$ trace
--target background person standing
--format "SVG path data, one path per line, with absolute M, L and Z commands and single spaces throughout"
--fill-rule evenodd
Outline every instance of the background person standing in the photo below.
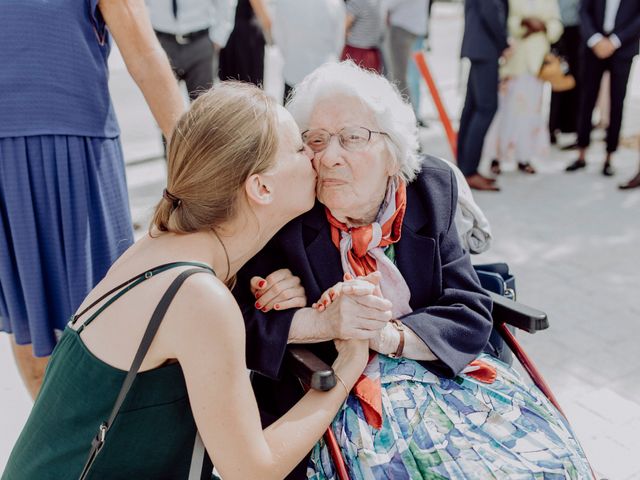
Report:
M 346 12 L 343 0 L 274 0 L 273 5 L 273 39 L 282 54 L 284 61 L 283 75 L 285 83 L 284 95 L 285 101 L 291 89 L 307 75 L 321 65 L 328 62 L 337 62 L 344 47 L 346 18 Z
M 234 25 L 234 17 L 237 0 L 145 0 L 149 11 L 151 21 L 159 41 L 169 58 L 175 75 L 179 80 L 184 81 L 191 101 L 212 85 L 214 77 L 214 58 L 226 44 Z
M 459 167 L 465 176 L 471 188 L 480 190 L 499 191 L 493 180 L 479 174 L 477 169 L 480 162 L 485 137 L 498 107 L 498 59 L 508 50 L 507 33 L 507 7 L 506 0 L 465 0 L 465 24 L 461 55 L 471 61 L 465 101 L 460 120 L 457 151 Z
M 577 133 L 577 120 L 576 113 L 579 107 L 580 89 L 579 74 L 580 68 L 581 46 L 580 21 L 579 16 L 580 0 L 558 0 L 560 15 L 564 30 L 560 39 L 553 47 L 562 58 L 568 63 L 570 71 L 576 81 L 574 89 L 562 92 L 552 92 L 549 116 L 549 131 L 551 144 L 557 144 L 557 133 Z M 562 147 L 564 149 L 573 148 L 578 145 L 574 144 Z
M 271 18 L 263 0 L 238 0 L 235 15 L 234 27 L 225 47 L 221 50 L 219 58 L 219 68 L 218 75 L 221 80 L 238 80 L 261 85 L 263 81 L 264 71 L 264 57 L 265 43 L 271 43 Z
M 60 0 L 54 3 L 31 0 L 8 0 L 0 2 L 0 170 L 0 330 L 12 333 L 12 345 L 19 371 L 31 396 L 35 397 L 39 390 L 47 360 L 69 318 L 86 295 L 105 274 L 112 263 L 133 241 L 123 158 L 119 137 L 120 133 L 108 90 L 108 60 L 111 34 L 117 43 L 130 73 L 142 91 L 162 131 L 168 137 L 185 106 L 166 57 L 154 35 L 143 0 Z
M 385 34 L 385 28 L 384 7 L 381 0 L 346 0 L 347 15 L 346 26 L 346 43 L 340 60 L 351 59 L 358 65 L 366 69 L 371 69 L 382 74 L 382 56 L 380 48 Z
M 578 127 L 578 139 L 579 157 L 565 169 L 569 172 L 575 171 L 586 167 L 586 152 L 589 145 L 592 126 L 592 113 L 597 100 L 604 71 L 610 72 L 610 119 L 606 139 L 606 154 L 602 170 L 602 175 L 611 176 L 615 173 L 611 165 L 612 154 L 617 150 L 622 120 L 625 96 L 633 59 L 639 53 L 640 27 L 640 0 L 582 0 L 580 13 L 583 48 L 583 66 L 581 80 L 583 85 L 580 104 Z
M 389 71 L 389 79 L 396 84 L 402 95 L 409 95 L 409 90 L 407 80 L 407 74 L 413 48 L 417 39 L 426 37 L 428 24 L 428 5 L 427 0 L 387 0 L 389 28 L 388 32 L 389 60 L 386 64 Z
M 508 20 L 509 33 L 513 43 L 513 54 L 500 68 L 501 83 L 498 112 L 488 133 L 486 142 L 489 147 L 496 147 L 496 152 L 491 168 L 497 175 L 500 171 L 500 161 L 517 162 L 517 169 L 529 175 L 537 172 L 531 162 L 535 158 L 547 157 L 549 150 L 548 130 L 543 114 L 544 92 L 544 82 L 538 76 L 546 56 L 550 50 L 550 44 L 558 40 L 563 30 L 556 0 L 510 0 Z

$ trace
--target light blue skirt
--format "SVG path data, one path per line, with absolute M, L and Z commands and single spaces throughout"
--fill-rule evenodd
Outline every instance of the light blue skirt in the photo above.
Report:
M 383 426 L 377 431 L 366 422 L 359 401 L 351 395 L 338 413 L 331 426 L 342 452 L 351 480 L 433 480 L 538 479 L 542 480 L 591 479 L 592 475 L 582 449 L 564 418 L 537 388 L 524 382 L 512 368 L 488 355 L 481 355 L 480 359 L 496 368 L 498 378 L 491 384 L 483 383 L 465 374 L 449 379 L 440 378 L 428 371 L 418 362 L 406 359 L 394 359 L 378 354 L 382 388 Z M 338 478 L 324 441 L 320 441 L 313 450 L 308 467 L 308 478 L 315 480 L 333 480 Z
M 56 342 L 56 330 L 62 330 L 70 317 L 96 283 L 103 277 L 110 266 L 134 241 L 130 215 L 123 157 L 119 139 L 53 135 L 37 136 L 0 138 L 0 330 L 14 334 L 17 344 L 32 344 L 36 356 L 49 356 Z

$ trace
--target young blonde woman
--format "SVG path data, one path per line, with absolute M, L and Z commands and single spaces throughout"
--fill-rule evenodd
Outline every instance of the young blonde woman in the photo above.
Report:
M 157 206 L 149 232 L 119 258 L 73 316 L 53 354 L 39 397 L 9 460 L 2 480 L 33 478 L 76 479 L 81 475 L 93 439 L 104 440 L 85 478 L 211 478 L 211 468 L 201 468 L 203 455 L 197 433 L 223 479 L 281 479 L 305 456 L 326 429 L 365 366 L 369 354 L 367 341 L 335 342 L 339 355 L 333 365 L 341 384 L 327 393 L 310 392 L 279 420 L 263 431 L 246 370 L 244 325 L 239 308 L 227 287 L 238 269 L 261 248 L 280 227 L 314 205 L 316 176 L 296 125 L 285 109 L 275 106 L 258 87 L 225 82 L 199 97 L 178 123 L 169 146 L 167 190 Z M 99 426 L 108 419 L 148 324 L 162 320 L 115 420 Z M 391 303 L 374 295 L 374 285 L 360 280 L 349 283 L 359 302 L 343 301 L 344 308 L 390 311 Z

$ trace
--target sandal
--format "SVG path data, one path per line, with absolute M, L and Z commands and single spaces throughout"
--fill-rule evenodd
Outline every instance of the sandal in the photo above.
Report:
M 493 159 L 491 162 L 490 167 L 490 171 L 495 175 L 499 175 L 501 174 L 501 170 L 500 163 L 497 159 Z
M 519 170 L 527 174 L 531 174 L 532 175 L 537 173 L 534 167 L 528 162 L 518 162 L 518 170 Z

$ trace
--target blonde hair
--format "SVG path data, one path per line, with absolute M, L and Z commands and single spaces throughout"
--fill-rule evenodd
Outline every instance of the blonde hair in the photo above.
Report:
M 249 176 L 266 171 L 273 166 L 278 145 L 278 116 L 276 104 L 260 89 L 250 84 L 233 81 L 220 83 L 197 98 L 186 113 L 180 118 L 170 139 L 167 158 L 168 164 L 167 192 L 156 206 L 150 227 L 150 233 L 154 228 L 161 232 L 188 233 L 213 228 L 236 215 L 241 187 Z

